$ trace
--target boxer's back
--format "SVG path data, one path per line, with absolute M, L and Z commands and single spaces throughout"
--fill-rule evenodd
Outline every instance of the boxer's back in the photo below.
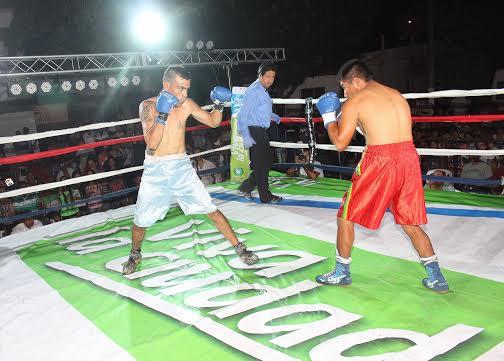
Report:
M 409 104 L 397 90 L 372 81 L 363 89 L 352 100 L 358 108 L 359 117 L 358 122 L 365 135 L 367 145 L 373 145 L 395 143 L 412 140 L 412 122 Z

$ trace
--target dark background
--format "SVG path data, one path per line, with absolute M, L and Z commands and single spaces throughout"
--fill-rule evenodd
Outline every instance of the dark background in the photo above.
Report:
M 341 63 L 364 52 L 379 50 L 383 38 L 385 49 L 428 42 L 428 1 L 372 1 L 358 0 L 346 1 L 256 0 L 252 1 L 238 0 L 133 1 L 125 0 L 77 0 L 73 1 L 39 0 L 6 0 L 5 4 L 15 10 L 13 20 L 6 36 L 10 55 L 29 55 L 102 53 L 152 50 L 183 50 L 186 40 L 213 40 L 217 48 L 280 47 L 286 48 L 287 63 L 282 64 L 278 87 L 309 75 L 335 71 Z M 502 7 L 498 1 L 477 2 L 448 0 L 438 1 L 432 0 L 432 18 L 433 40 L 461 47 L 467 64 L 477 66 L 484 57 L 487 77 L 481 81 L 489 84 L 496 68 L 504 66 L 504 48 L 502 44 Z M 160 10 L 169 27 L 165 42 L 154 48 L 147 48 L 135 40 L 131 31 L 131 22 L 136 12 L 147 6 Z M 254 75 L 256 66 L 242 66 L 235 71 L 238 81 L 249 74 Z

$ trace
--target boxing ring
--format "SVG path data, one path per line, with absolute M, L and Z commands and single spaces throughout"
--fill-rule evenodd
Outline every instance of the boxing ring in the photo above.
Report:
M 270 142 L 275 149 L 311 149 L 308 163 L 277 163 L 270 175 L 270 189 L 284 198 L 279 204 L 261 204 L 257 197 L 249 201 L 237 194 L 237 184 L 228 181 L 207 187 L 217 205 L 230 221 L 237 234 L 262 260 L 252 267 L 239 262 L 229 244 L 204 216 L 186 216 L 175 205 L 164 219 L 148 229 L 142 249 L 144 260 L 137 272 L 123 277 L 120 264 L 127 259 L 131 241 L 132 205 L 67 219 L 0 239 L 0 304 L 4 305 L 0 320 L 0 360 L 210 360 L 464 360 L 504 360 L 504 196 L 425 190 L 429 223 L 425 225 L 451 288 L 449 293 L 441 296 L 425 290 L 420 281 L 425 274 L 411 245 L 388 211 L 378 232 L 356 226 L 353 273 L 354 285 L 344 288 L 319 285 L 313 278 L 333 266 L 337 210 L 349 182 L 344 176 L 353 173 L 353 167 L 317 163 L 316 167 L 340 175 L 340 179 L 327 177 L 314 179 L 283 174 L 286 169 L 313 165 L 318 151 L 336 151 L 333 145 L 315 142 L 319 120 L 308 111 L 306 118 L 282 118 L 282 123 L 308 127 L 307 143 Z M 0 165 L 12 166 L 93 148 L 144 141 L 142 134 L 40 152 L 0 158 Z M 2 199 L 140 172 L 142 165 L 1 192 Z M 135 194 L 137 186 L 119 191 L 2 219 L 1 224 L 15 224 L 28 216 L 37 218 L 65 207 L 81 207 L 91 202 L 108 200 Z M 34 140 L 138 123 L 138 118 L 0 139 L 0 144 Z M 419 148 L 420 156 L 504 156 L 504 150 L 441 149 Z M 490 115 L 413 117 L 415 122 L 500 122 L 504 115 Z M 485 96 L 504 93 L 496 89 L 405 94 L 406 98 Z M 425 175 L 423 179 L 479 187 L 502 187 L 502 179 L 486 180 Z M 274 104 L 308 104 L 312 99 L 275 99 Z M 232 145 L 228 145 L 190 155 L 196 157 L 230 150 Z M 228 171 L 228 165 L 204 171 L 199 175 Z M 364 147 L 350 146 L 346 152 L 361 153 Z M 187 132 L 199 132 L 205 126 L 188 127 Z

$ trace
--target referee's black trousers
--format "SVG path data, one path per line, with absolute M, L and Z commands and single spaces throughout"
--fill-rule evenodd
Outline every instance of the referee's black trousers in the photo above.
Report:
M 254 139 L 255 143 L 249 150 L 251 164 L 250 165 L 252 171 L 247 179 L 240 185 L 239 190 L 243 192 L 250 193 L 257 187 L 261 202 L 266 203 L 271 202 L 273 195 L 269 190 L 268 175 L 273 163 L 273 154 L 269 142 L 268 129 L 260 127 L 250 126 L 248 127 L 251 137 Z

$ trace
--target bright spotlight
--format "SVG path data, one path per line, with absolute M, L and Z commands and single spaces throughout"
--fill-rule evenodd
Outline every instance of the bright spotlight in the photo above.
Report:
M 199 51 L 200 50 L 203 48 L 204 44 L 205 43 L 201 40 L 200 40 L 196 43 L 196 47 Z
M 71 90 L 72 86 L 72 83 L 70 81 L 66 80 L 61 84 L 61 87 L 65 92 Z
M 110 77 L 108 80 L 108 85 L 113 88 L 114 87 L 117 85 L 117 81 L 115 77 Z
M 94 90 L 97 89 L 97 88 L 99 84 L 97 80 L 95 79 L 94 79 L 89 82 L 89 88 Z
M 47 81 L 45 81 L 41 84 L 41 88 L 44 93 L 50 92 L 52 87 L 51 83 Z
M 186 48 L 187 50 L 191 50 L 193 48 L 194 44 L 195 43 L 191 40 L 188 40 L 186 43 Z
M 153 44 L 163 42 L 166 30 L 165 24 L 166 20 L 157 12 L 149 10 L 144 10 L 139 13 L 135 18 L 133 27 L 135 35 L 141 42 L 149 44 Z
M 37 85 L 35 83 L 29 82 L 31 83 L 28 83 L 26 87 L 26 91 L 30 94 L 34 94 L 37 90 Z
M 85 87 L 85 82 L 82 80 L 78 80 L 76 83 L 76 89 L 80 91 L 82 91 Z
M 212 40 L 209 40 L 208 42 L 207 40 L 206 47 L 209 51 L 210 50 L 214 48 L 214 42 Z
M 132 77 L 132 84 L 136 86 L 140 84 L 140 80 L 141 80 L 139 76 L 137 75 L 136 75 Z
M 10 90 L 13 95 L 17 95 L 21 94 L 22 90 L 22 89 L 21 85 L 16 83 L 16 84 L 11 85 Z
M 126 86 L 129 84 L 129 79 L 127 77 L 123 76 L 121 76 L 120 80 L 120 84 L 125 87 Z

